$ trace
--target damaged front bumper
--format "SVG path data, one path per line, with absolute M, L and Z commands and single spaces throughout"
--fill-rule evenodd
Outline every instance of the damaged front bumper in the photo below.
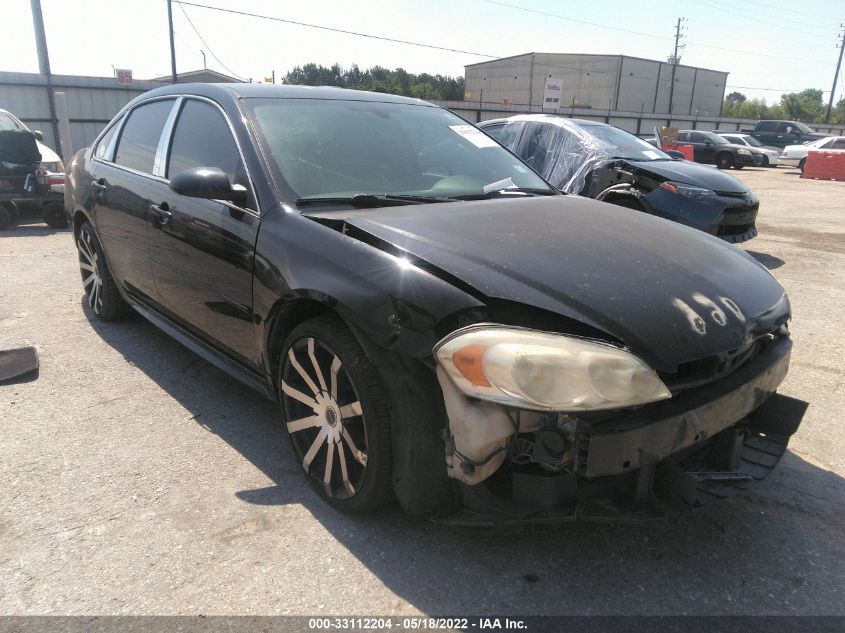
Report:
M 756 220 L 759 209 L 759 199 L 751 192 L 717 192 L 713 195 L 696 198 L 685 198 L 673 194 L 660 186 L 639 200 L 649 213 L 690 226 L 716 236 L 731 243 L 741 243 L 757 236 Z
M 594 417 L 507 410 L 503 406 L 470 400 L 456 390 L 446 373 L 438 374 L 444 393 L 450 427 L 446 438 L 448 471 L 460 490 L 462 509 L 438 519 L 449 524 L 483 525 L 568 521 L 580 518 L 601 521 L 638 521 L 662 517 L 667 507 L 677 501 L 694 506 L 744 490 L 749 484 L 765 477 L 777 464 L 806 409 L 806 404 L 775 393 L 788 370 L 791 342 L 786 336 L 773 339 L 756 357 L 725 378 L 661 402 L 650 404 L 628 413 Z

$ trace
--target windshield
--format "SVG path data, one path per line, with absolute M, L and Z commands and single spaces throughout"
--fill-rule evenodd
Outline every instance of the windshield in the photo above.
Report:
M 6 113 L 0 113 L 0 131 L 20 131 L 23 129 L 14 118 L 10 115 Z
M 752 136 L 743 136 L 742 139 L 749 145 L 755 147 L 762 147 L 763 145 L 759 140 Z
M 553 192 L 546 183 L 529 168 L 487 135 L 450 112 L 440 108 L 419 105 L 358 101 L 306 99 L 247 99 L 246 103 L 255 121 L 260 139 L 270 157 L 270 167 L 289 188 L 296 199 L 317 198 L 345 198 L 365 194 L 438 198 L 488 194 L 492 185 L 502 189 L 513 187 Z
M 806 125 L 800 122 L 793 122 L 792 125 L 796 128 L 802 133 L 807 134 L 811 134 L 815 132 L 812 129 Z
M 729 142 L 719 135 L 712 132 L 698 131 L 696 132 L 705 136 L 709 140 L 716 144 L 724 145 L 725 144 L 730 144 Z
M 598 148 L 605 150 L 614 157 L 640 161 L 665 160 L 671 159 L 668 155 L 647 142 L 621 129 L 607 125 L 585 125 L 580 126 L 587 132 L 599 140 Z
M 826 137 L 821 139 L 807 143 L 805 144 L 811 147 L 820 147 L 837 137 Z

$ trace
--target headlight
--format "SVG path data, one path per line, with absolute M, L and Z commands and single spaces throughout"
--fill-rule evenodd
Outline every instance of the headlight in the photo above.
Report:
M 751 153 L 749 150 L 745 149 L 738 149 L 737 152 L 738 154 L 745 155 L 750 155 Z
M 622 408 L 670 398 L 671 393 L 652 369 L 634 355 L 608 344 L 562 335 L 506 326 L 480 325 L 459 330 L 438 343 L 434 350 L 438 363 L 467 396 L 522 408 L 568 412 Z
M 660 186 L 671 193 L 690 198 L 694 198 L 715 195 L 714 191 L 705 188 L 671 182 L 663 182 Z

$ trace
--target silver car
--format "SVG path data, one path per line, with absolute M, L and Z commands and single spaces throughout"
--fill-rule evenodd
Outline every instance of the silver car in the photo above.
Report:
M 777 167 L 779 163 L 779 153 L 778 148 L 763 145 L 760 141 L 751 135 L 739 133 L 724 133 L 718 132 L 718 134 L 733 144 L 742 145 L 756 149 L 764 155 L 763 167 Z

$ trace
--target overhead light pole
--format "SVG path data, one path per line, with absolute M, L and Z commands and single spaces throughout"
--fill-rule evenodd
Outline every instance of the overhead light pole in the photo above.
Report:
M 176 61 L 172 11 L 172 0 L 167 0 L 168 23 L 169 27 L 169 33 L 170 51 L 171 61 L 172 83 L 176 85 L 177 81 Z
M 837 82 L 843 58 L 843 51 L 845 51 L 845 30 L 839 35 L 838 42 L 838 46 L 840 50 L 836 69 L 833 80 L 833 84 L 828 105 L 827 107 L 825 119 L 825 124 L 828 124 L 830 119 Z M 845 26 L 841 23 L 841 27 Z

